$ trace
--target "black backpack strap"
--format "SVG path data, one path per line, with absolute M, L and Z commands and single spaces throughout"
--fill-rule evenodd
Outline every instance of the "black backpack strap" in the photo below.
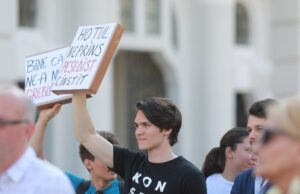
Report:
M 82 181 L 79 185 L 76 190 L 76 194 L 84 194 L 88 189 L 91 184 L 91 181 L 84 181 L 86 180 Z
M 122 180 L 118 180 L 119 192 L 120 194 L 124 194 L 124 181 Z

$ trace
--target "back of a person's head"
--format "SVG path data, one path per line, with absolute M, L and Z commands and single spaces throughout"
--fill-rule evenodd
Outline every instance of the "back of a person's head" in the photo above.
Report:
M 249 115 L 251 115 L 258 118 L 265 119 L 267 118 L 267 109 L 273 105 L 279 103 L 275 100 L 270 98 L 269 98 L 253 103 L 249 109 Z
M 269 110 L 270 120 L 272 124 L 273 124 L 280 130 L 286 131 L 291 136 L 300 140 L 300 96 L 294 96 L 287 98 L 282 101 L 278 104 L 274 106 Z
M 178 134 L 180 130 L 182 122 L 182 118 L 181 113 L 177 106 L 168 99 L 159 97 L 153 97 L 151 98 L 147 98 L 138 102 L 136 105 L 137 110 L 138 110 L 142 111 L 147 119 L 153 124 L 162 130 L 167 129 L 165 130 L 171 129 L 172 131 L 169 137 L 169 142 L 171 146 L 175 144 L 178 140 Z
M 226 154 L 225 152 L 228 147 L 234 152 L 237 148 L 237 144 L 241 143 L 245 140 L 244 139 L 248 137 L 249 133 L 246 128 L 238 127 L 231 129 L 224 134 L 220 141 L 219 146 L 212 149 L 206 156 L 203 166 L 202 170 L 204 175 L 206 178 L 211 175 L 217 173 L 221 173 L 224 171 L 226 159 Z
M 97 131 L 97 133 L 103 137 L 109 142 L 114 145 L 118 145 L 119 143 L 119 141 L 117 137 L 112 133 L 105 131 Z M 82 145 L 80 143 L 79 148 L 79 154 L 82 161 L 82 162 L 86 159 L 88 159 L 94 161 L 95 157 Z
M 23 114 L 24 118 L 30 122 L 34 122 L 34 121 L 36 114 L 36 108 L 33 103 L 31 99 L 27 96 L 25 94 L 23 90 L 16 86 L 11 84 L 3 84 L 5 85 L 0 85 L 0 95 L 2 96 L 6 96 L 13 102 L 14 102 L 13 106 L 17 106 L 21 114 Z

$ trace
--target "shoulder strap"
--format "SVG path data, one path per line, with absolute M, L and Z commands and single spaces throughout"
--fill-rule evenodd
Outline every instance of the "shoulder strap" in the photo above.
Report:
M 82 181 L 79 185 L 76 190 L 76 194 L 84 194 L 88 189 L 91 183 L 91 181 L 84 181 L 86 180 Z
M 124 193 L 124 181 L 122 180 L 118 180 L 119 193 L 122 194 Z

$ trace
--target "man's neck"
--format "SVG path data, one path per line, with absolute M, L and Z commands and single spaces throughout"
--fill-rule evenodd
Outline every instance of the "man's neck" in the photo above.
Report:
M 111 185 L 113 181 L 112 180 L 110 181 L 102 180 L 104 179 L 100 178 L 92 177 L 91 181 L 93 186 L 97 189 L 95 190 L 100 190 L 105 188 Z
M 1 175 L 9 168 L 21 157 L 24 152 L 25 151 L 20 151 L 22 152 L 16 152 L 12 153 L 12 151 L 8 156 L 7 154 L 3 154 L 2 158 L 1 156 L 0 159 L 0 175 Z
M 177 156 L 173 151 L 171 146 L 169 144 L 165 146 L 161 146 L 150 150 L 148 150 L 148 160 L 153 163 L 161 163 L 165 162 L 170 161 L 176 158 Z

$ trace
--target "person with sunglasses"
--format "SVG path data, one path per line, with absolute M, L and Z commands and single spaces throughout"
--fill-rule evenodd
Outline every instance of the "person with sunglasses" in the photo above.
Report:
M 255 168 L 257 165 L 259 159 L 255 150 L 259 145 L 259 141 L 262 135 L 264 128 L 268 125 L 268 120 L 267 109 L 273 105 L 278 103 L 276 100 L 268 98 L 260 101 L 258 101 L 252 104 L 249 110 L 249 114 L 247 123 L 247 127 L 249 134 L 249 138 L 252 150 L 252 166 Z M 241 173 L 241 174 L 237 176 L 235 180 L 231 190 L 231 194 L 264 194 L 269 187 L 270 183 L 261 177 L 254 175 L 253 168 L 249 168 Z
M 33 149 L 28 144 L 29 141 L 35 129 L 35 108 L 31 100 L 25 94 L 22 90 L 12 85 L 0 86 L 0 164 L 0 193 L 11 194 L 41 194 L 74 194 L 74 191 L 69 180 L 62 171 L 50 164 L 39 159 Z
M 256 173 L 259 175 L 269 179 L 274 185 L 268 192 L 268 194 L 300 194 L 300 118 L 300 96 L 292 97 L 285 100 L 270 110 L 270 120 L 273 126 L 268 129 L 265 129 L 261 141 L 261 145 L 258 150 L 259 164 L 256 169 Z

